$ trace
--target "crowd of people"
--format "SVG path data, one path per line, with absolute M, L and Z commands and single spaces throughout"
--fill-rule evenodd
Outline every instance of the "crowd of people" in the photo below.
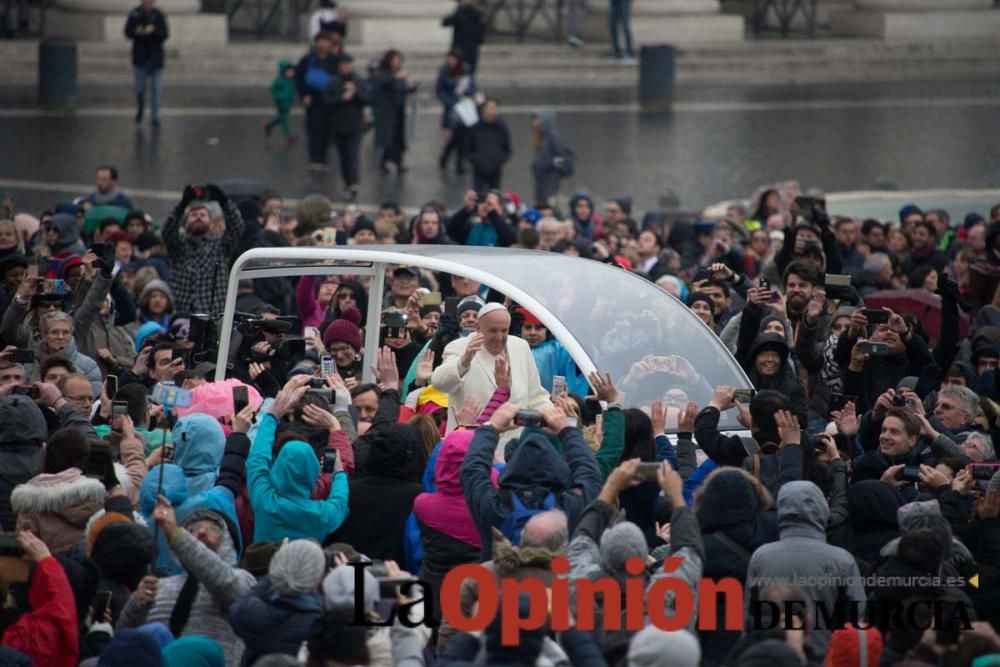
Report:
M 431 201 L 411 217 L 387 201 L 378 211 L 338 210 L 321 194 L 287 205 L 275 192 L 231 195 L 217 184 L 189 185 L 162 222 L 135 208 L 112 166 L 100 166 L 94 191 L 44 211 L 26 211 L 5 199 L 0 224 L 0 559 L 4 599 L 0 646 L 5 665 L 757 665 L 993 665 L 1000 657 L 997 597 L 1000 556 L 1000 478 L 994 442 L 1000 437 L 1000 207 L 953 222 L 948 212 L 907 206 L 891 221 L 829 215 L 821 192 L 802 198 L 788 183 L 766 189 L 714 220 L 638 210 L 627 196 L 599 203 L 581 192 L 563 212 L 543 200 L 529 208 L 512 192 L 468 192 L 457 208 Z M 585 376 L 538 316 L 488 285 L 403 264 L 387 267 L 383 302 L 374 304 L 367 276 L 270 276 L 238 284 L 235 328 L 219 332 L 230 266 L 248 248 L 386 243 L 511 247 L 573 256 L 633 274 L 662 290 L 673 320 L 689 322 L 696 335 L 659 330 L 609 304 L 609 328 L 592 357 L 600 370 Z M 583 581 L 619 583 L 620 600 L 602 584 L 596 621 L 570 608 L 570 627 L 561 627 L 526 593 L 478 634 L 459 631 L 447 606 L 471 617 L 485 598 L 475 578 L 462 582 L 460 600 L 442 600 L 441 588 L 450 570 L 480 563 L 493 575 L 552 588 L 566 575 L 577 598 Z M 689 347 L 716 335 L 753 384 L 710 386 L 713 376 Z M 685 595 L 649 595 L 637 627 L 627 590 L 660 590 L 665 578 L 700 602 L 684 627 L 662 628 Z M 709 606 L 699 589 L 736 581 L 747 608 L 724 596 Z M 518 617 L 527 628 L 515 646 L 502 639 Z M 232 341 L 229 359 L 216 358 L 220 335 Z M 408 605 L 410 623 L 388 614 L 393 604 Z M 377 331 L 365 328 L 371 308 L 381 312 Z M 379 342 L 375 359 L 364 357 L 371 336 Z

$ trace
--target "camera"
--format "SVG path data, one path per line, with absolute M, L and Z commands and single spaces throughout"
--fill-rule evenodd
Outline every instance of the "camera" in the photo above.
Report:
M 319 378 L 315 377 L 309 379 L 309 387 L 312 389 L 323 389 L 327 387 L 326 380 L 323 378 Z
M 405 313 L 399 313 L 394 312 L 388 313 L 384 316 L 382 326 L 385 330 L 385 334 L 387 338 L 404 338 L 408 335 L 406 328 L 408 317 Z
M 906 407 L 907 403 L 906 398 L 901 394 L 896 393 L 892 398 L 892 405 L 899 407 Z
M 919 481 L 920 467 L 918 466 L 905 466 L 899 475 L 899 478 L 906 482 L 912 483 L 916 483 Z

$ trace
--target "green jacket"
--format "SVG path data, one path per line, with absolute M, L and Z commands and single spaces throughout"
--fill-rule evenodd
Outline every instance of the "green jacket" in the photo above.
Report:
M 152 452 L 163 444 L 163 437 L 164 431 L 159 429 L 152 431 L 142 428 L 136 426 L 135 431 L 137 436 L 143 440 L 144 444 L 144 456 L 149 456 Z M 100 438 L 104 438 L 112 429 L 109 425 L 97 425 L 94 428 Z M 166 445 L 172 445 L 171 433 L 168 429 L 166 432 Z
M 625 448 L 624 431 L 625 424 L 624 415 L 620 408 L 611 408 L 603 413 L 603 437 L 600 447 L 595 455 L 602 476 L 606 479 L 609 475 L 620 463 Z
M 277 76 L 271 85 L 270 91 L 276 107 L 279 111 L 284 111 L 288 110 L 293 106 L 296 94 L 296 90 L 294 78 L 285 78 L 284 71 L 288 68 L 295 67 L 291 61 L 284 59 L 279 62 Z

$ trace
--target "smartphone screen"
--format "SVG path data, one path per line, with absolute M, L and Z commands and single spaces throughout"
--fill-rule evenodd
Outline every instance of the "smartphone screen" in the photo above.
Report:
M 111 422 L 112 430 L 119 431 L 121 430 L 123 417 L 127 414 L 127 409 L 128 405 L 127 402 L 114 401 L 112 405 L 112 418 Z
M 112 399 L 116 396 L 118 389 L 118 380 L 117 376 L 113 375 L 108 375 L 105 381 L 105 392 L 108 397 Z
M 877 324 L 888 323 L 889 315 L 888 311 L 877 309 L 864 309 L 863 313 L 869 324 Z
M 103 479 L 107 471 L 107 467 L 111 464 L 110 451 L 108 444 L 99 444 L 95 443 L 91 445 L 87 465 L 86 476 L 97 479 Z
M 333 375 L 335 370 L 333 357 L 328 354 L 324 354 L 321 358 L 321 374 L 324 378 Z
M 557 375 L 553 377 L 552 396 L 559 396 L 567 392 L 567 385 L 566 378 L 563 376 Z
M 93 616 L 92 619 L 94 623 L 102 623 L 111 600 L 111 592 L 107 590 L 103 590 L 98 592 L 95 599 Z
M 234 410 L 234 414 L 238 414 L 240 412 L 249 404 L 248 391 L 246 385 L 237 385 L 232 388 Z

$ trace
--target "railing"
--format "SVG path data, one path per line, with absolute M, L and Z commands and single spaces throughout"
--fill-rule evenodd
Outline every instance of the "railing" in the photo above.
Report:
M 495 34 L 512 34 L 520 41 L 524 41 L 534 23 L 542 22 L 542 33 L 549 32 L 555 41 L 561 41 L 565 36 L 563 22 L 566 0 L 487 0 L 486 5 L 486 20 L 491 32 Z M 498 22 L 504 26 L 497 28 Z
M 310 11 L 311 0 L 224 0 L 224 12 L 227 18 L 229 31 L 245 30 L 248 22 L 244 21 L 237 23 L 236 19 L 241 13 L 244 18 L 249 18 L 250 29 L 259 39 L 269 35 L 277 35 L 287 39 L 297 40 L 301 39 L 301 17 Z
M 787 37 L 792 30 L 792 23 L 798 16 L 805 22 L 805 32 L 810 39 L 815 39 L 816 15 L 816 0 L 754 0 L 749 23 L 754 34 L 759 36 L 762 32 L 771 31 L 778 31 L 783 37 Z

